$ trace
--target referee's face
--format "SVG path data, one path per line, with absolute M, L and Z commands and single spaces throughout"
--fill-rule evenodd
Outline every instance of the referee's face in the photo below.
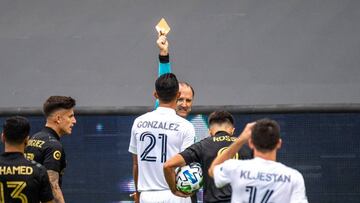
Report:
M 190 87 L 185 85 L 180 85 L 179 88 L 180 96 L 177 101 L 177 106 L 176 111 L 178 115 L 184 118 L 186 118 L 191 111 L 191 109 L 193 101 L 193 95 L 192 91 Z
M 75 125 L 76 121 L 73 109 L 62 109 L 61 111 L 60 109 L 59 116 L 60 116 L 59 123 L 60 133 L 63 134 L 71 134 L 73 126 Z

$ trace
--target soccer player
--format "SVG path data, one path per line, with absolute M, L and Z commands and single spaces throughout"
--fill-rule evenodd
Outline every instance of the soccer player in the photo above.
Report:
M 201 164 L 204 177 L 204 193 L 203 199 L 204 203 L 214 202 L 230 202 L 231 198 L 231 187 L 228 185 L 220 189 L 216 188 L 213 179 L 208 176 L 207 172 L 211 164 L 215 157 L 226 149 L 232 143 L 238 138 L 233 135 L 235 129 L 233 116 L 228 111 L 215 111 L 209 115 L 208 122 L 209 126 L 209 130 L 211 137 L 206 138 L 201 141 L 196 143 L 167 161 L 164 165 L 164 174 L 171 190 L 175 193 L 176 189 L 175 176 L 174 168 L 191 164 L 189 163 L 197 162 Z M 243 147 L 234 155 L 234 159 L 248 159 L 252 158 L 252 153 L 249 148 Z
M 177 105 L 176 110 L 177 114 L 182 117 L 185 118 L 188 116 L 191 111 L 194 95 L 194 90 L 191 85 L 186 82 L 179 82 L 179 88 L 180 96 L 177 101 Z M 160 76 L 165 73 L 170 73 L 171 71 L 171 66 L 169 56 L 169 44 L 166 36 L 161 33 L 158 37 L 157 44 L 159 48 L 160 52 L 159 55 L 159 59 L 158 76 Z M 156 107 L 158 106 L 158 102 L 157 100 Z
M 76 122 L 74 114 L 74 107 L 76 102 L 73 98 L 64 96 L 50 96 L 43 105 L 43 109 L 46 119 L 45 127 L 39 132 L 33 135 L 29 141 L 25 150 L 27 158 L 35 161 L 44 165 L 47 170 L 52 188 L 53 193 L 56 203 L 65 203 L 61 188 L 62 176 L 66 167 L 66 159 L 60 138 L 65 135 L 71 135 L 72 129 Z
M 209 170 L 209 175 L 214 178 L 217 187 L 221 187 L 230 183 L 233 191 L 232 193 L 231 202 L 268 203 L 272 202 L 281 203 L 307 203 L 304 180 L 302 174 L 296 170 L 276 161 L 277 150 L 280 149 L 282 142 L 280 138 L 280 128 L 276 121 L 268 119 L 263 119 L 247 125 L 237 140 L 224 152 L 214 160 Z M 249 145 L 254 151 L 255 158 L 250 160 L 227 160 L 235 155 L 248 139 Z
M 190 122 L 176 114 L 175 110 L 176 106 L 176 102 L 179 96 L 179 85 L 176 76 L 170 72 L 162 75 L 156 80 L 154 96 L 159 100 L 159 107 L 155 110 L 142 115 L 135 119 L 132 127 L 129 151 L 132 155 L 133 159 L 133 171 L 135 186 L 137 190 L 137 196 L 140 191 L 140 203 L 155 202 L 190 202 L 190 198 L 184 198 L 173 195 L 169 189 L 164 177 L 163 170 L 163 165 L 169 158 L 182 151 L 192 144 L 193 144 L 195 131 L 193 126 Z
M 10 203 L 20 202 L 25 203 L 39 203 L 40 201 L 44 203 L 54 203 L 49 179 L 45 168 L 36 162 L 27 160 L 24 156 L 24 149 L 28 140 L 28 136 L 30 129 L 29 121 L 23 117 L 15 116 L 7 119 L 3 125 L 3 131 L 0 138 L 5 145 L 5 153 L 0 155 L 0 202 L 3 203 L 7 202 Z

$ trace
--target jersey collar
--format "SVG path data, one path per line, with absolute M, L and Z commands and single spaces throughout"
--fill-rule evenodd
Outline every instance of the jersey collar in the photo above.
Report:
M 224 131 L 219 131 L 215 133 L 215 137 L 220 136 L 233 136 Z
M 15 158 L 20 156 L 24 157 L 24 154 L 21 152 L 6 152 L 2 153 L 2 156 L 7 157 L 15 157 Z
M 45 126 L 42 131 L 51 135 L 58 140 L 60 140 L 60 136 L 56 133 L 56 131 L 51 128 Z
M 172 114 L 176 114 L 175 110 L 171 108 L 163 107 L 158 107 L 156 110 L 156 111 L 166 113 Z

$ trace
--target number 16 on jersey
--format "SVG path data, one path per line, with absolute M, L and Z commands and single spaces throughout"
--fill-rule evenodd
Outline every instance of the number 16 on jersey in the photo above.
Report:
M 161 152 L 158 152 L 160 156 L 160 162 L 163 163 L 166 161 L 167 157 L 167 135 L 165 134 L 158 134 L 157 138 L 154 134 L 153 134 L 150 132 L 145 132 L 140 135 L 140 141 L 144 142 L 146 139 L 150 141 L 141 154 L 140 159 L 142 161 L 156 162 L 157 160 L 157 156 L 149 156 L 149 153 L 153 150 L 156 145 L 156 144 L 161 145 Z M 159 150 L 155 150 L 155 154 L 157 151 Z

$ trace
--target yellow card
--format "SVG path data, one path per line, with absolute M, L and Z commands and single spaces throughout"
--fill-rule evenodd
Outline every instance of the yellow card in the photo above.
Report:
M 161 30 L 161 34 L 167 35 L 170 31 L 171 29 L 168 24 L 164 18 L 162 18 L 156 26 L 157 27 L 155 27 L 158 33 L 159 33 L 159 35 Z

